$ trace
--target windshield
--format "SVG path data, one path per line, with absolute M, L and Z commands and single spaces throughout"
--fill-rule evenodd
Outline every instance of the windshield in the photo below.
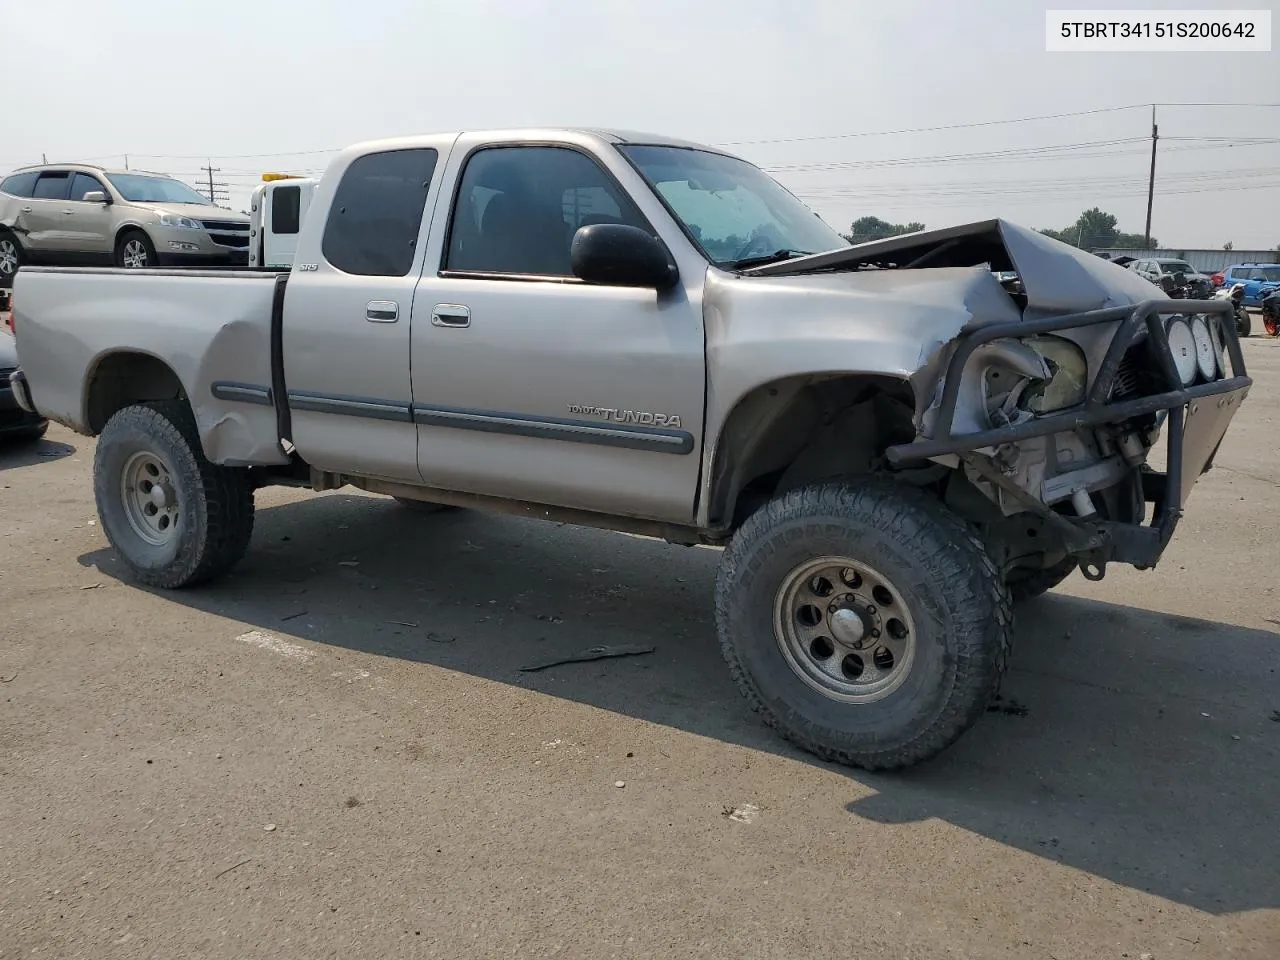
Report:
M 709 260 L 723 265 L 755 256 L 765 256 L 782 251 L 797 253 L 816 253 L 847 247 L 849 243 L 767 174 L 745 161 L 701 150 L 661 146 L 623 145 L 619 147 L 661 196 Z
M 171 178 L 136 174 L 107 174 L 108 179 L 126 201 L 137 202 L 196 204 L 208 206 L 212 205 L 208 199 L 184 183 Z
M 1163 272 L 1171 274 L 1179 272 L 1190 274 L 1195 272 L 1191 266 L 1186 262 L 1173 260 L 1163 260 L 1158 262 Z

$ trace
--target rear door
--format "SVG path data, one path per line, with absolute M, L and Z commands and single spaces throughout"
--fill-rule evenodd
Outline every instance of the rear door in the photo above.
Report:
M 19 215 L 15 229 L 28 252 L 36 258 L 62 253 L 67 249 L 66 238 L 70 231 L 64 220 L 72 175 L 68 170 L 46 170 L 41 172 L 33 188 L 31 197 L 19 206 Z
M 451 138 L 416 142 L 414 147 L 353 155 L 339 177 L 325 223 L 309 228 L 301 238 L 292 278 L 286 290 L 282 345 L 293 441 L 305 460 L 320 469 L 411 481 L 419 480 L 416 431 L 411 416 L 410 318 L 423 256 L 419 238 L 430 226 L 423 220 L 439 181 L 440 156 L 446 152 Z

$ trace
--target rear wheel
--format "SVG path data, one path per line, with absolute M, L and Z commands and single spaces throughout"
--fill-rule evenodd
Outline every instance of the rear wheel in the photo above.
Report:
M 184 401 L 167 401 L 127 407 L 110 417 L 98 440 L 94 464 L 94 493 L 105 534 L 136 580 L 155 587 L 178 588 L 213 579 L 229 571 L 245 552 L 252 533 L 254 511 L 253 493 L 244 470 L 213 465 L 204 456 L 193 416 Z
M 130 230 L 122 234 L 117 241 L 115 253 L 115 262 L 117 267 L 132 269 L 143 269 L 157 266 L 158 262 L 154 246 L 146 234 L 138 230 Z
M 25 255 L 18 241 L 10 233 L 0 232 L 0 287 L 7 288 L 12 286 L 15 275 L 19 267 L 25 263 Z
M 732 674 L 752 708 L 785 738 L 825 759 L 869 769 L 901 768 L 926 760 L 950 745 L 982 715 L 1004 670 L 1012 639 L 1012 608 L 1007 588 L 977 535 L 940 503 L 911 488 L 873 481 L 860 485 L 828 484 L 788 492 L 750 517 L 725 551 L 716 583 L 716 620 L 722 648 Z

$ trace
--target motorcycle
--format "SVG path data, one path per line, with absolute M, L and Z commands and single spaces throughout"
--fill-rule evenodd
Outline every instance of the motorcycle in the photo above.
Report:
M 1261 306 L 1263 325 L 1268 336 L 1273 337 L 1280 335 L 1280 289 L 1269 292 L 1262 300 Z
M 1245 287 L 1244 283 L 1237 283 L 1228 288 L 1224 287 L 1213 293 L 1213 300 L 1228 300 L 1232 302 L 1235 316 L 1238 336 L 1242 338 L 1249 336 L 1251 331 L 1251 318 L 1243 302 Z M 1268 333 L 1272 336 L 1277 335 L 1268 328 Z

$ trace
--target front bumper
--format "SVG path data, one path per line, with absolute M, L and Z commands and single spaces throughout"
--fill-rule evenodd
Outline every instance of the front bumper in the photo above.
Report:
M 934 435 L 888 448 L 890 462 L 900 463 L 954 455 L 1045 520 L 1059 532 L 1087 578 L 1100 579 L 1107 562 L 1129 563 L 1141 568 L 1154 566 L 1170 541 L 1194 483 L 1210 466 L 1231 420 L 1253 383 L 1246 373 L 1231 303 L 1220 301 L 1152 300 L 1133 307 L 1113 308 L 1035 321 L 995 324 L 962 331 L 947 367 Z M 1143 500 L 1156 505 L 1150 525 L 1067 516 L 1054 510 L 1004 477 L 992 458 L 979 452 L 1036 437 L 1103 426 L 1166 411 L 1167 472 L 1141 467 Z M 1007 338 L 1018 339 L 1118 321 L 1107 352 L 1082 406 L 1013 425 L 960 435 L 953 432 L 962 375 L 973 352 L 984 343 Z M 1220 314 L 1219 325 L 1233 375 L 1184 388 L 1175 369 L 1163 319 L 1167 315 Z M 1164 390 L 1147 395 L 1119 400 L 1110 399 L 1126 352 L 1139 341 L 1144 327 Z

